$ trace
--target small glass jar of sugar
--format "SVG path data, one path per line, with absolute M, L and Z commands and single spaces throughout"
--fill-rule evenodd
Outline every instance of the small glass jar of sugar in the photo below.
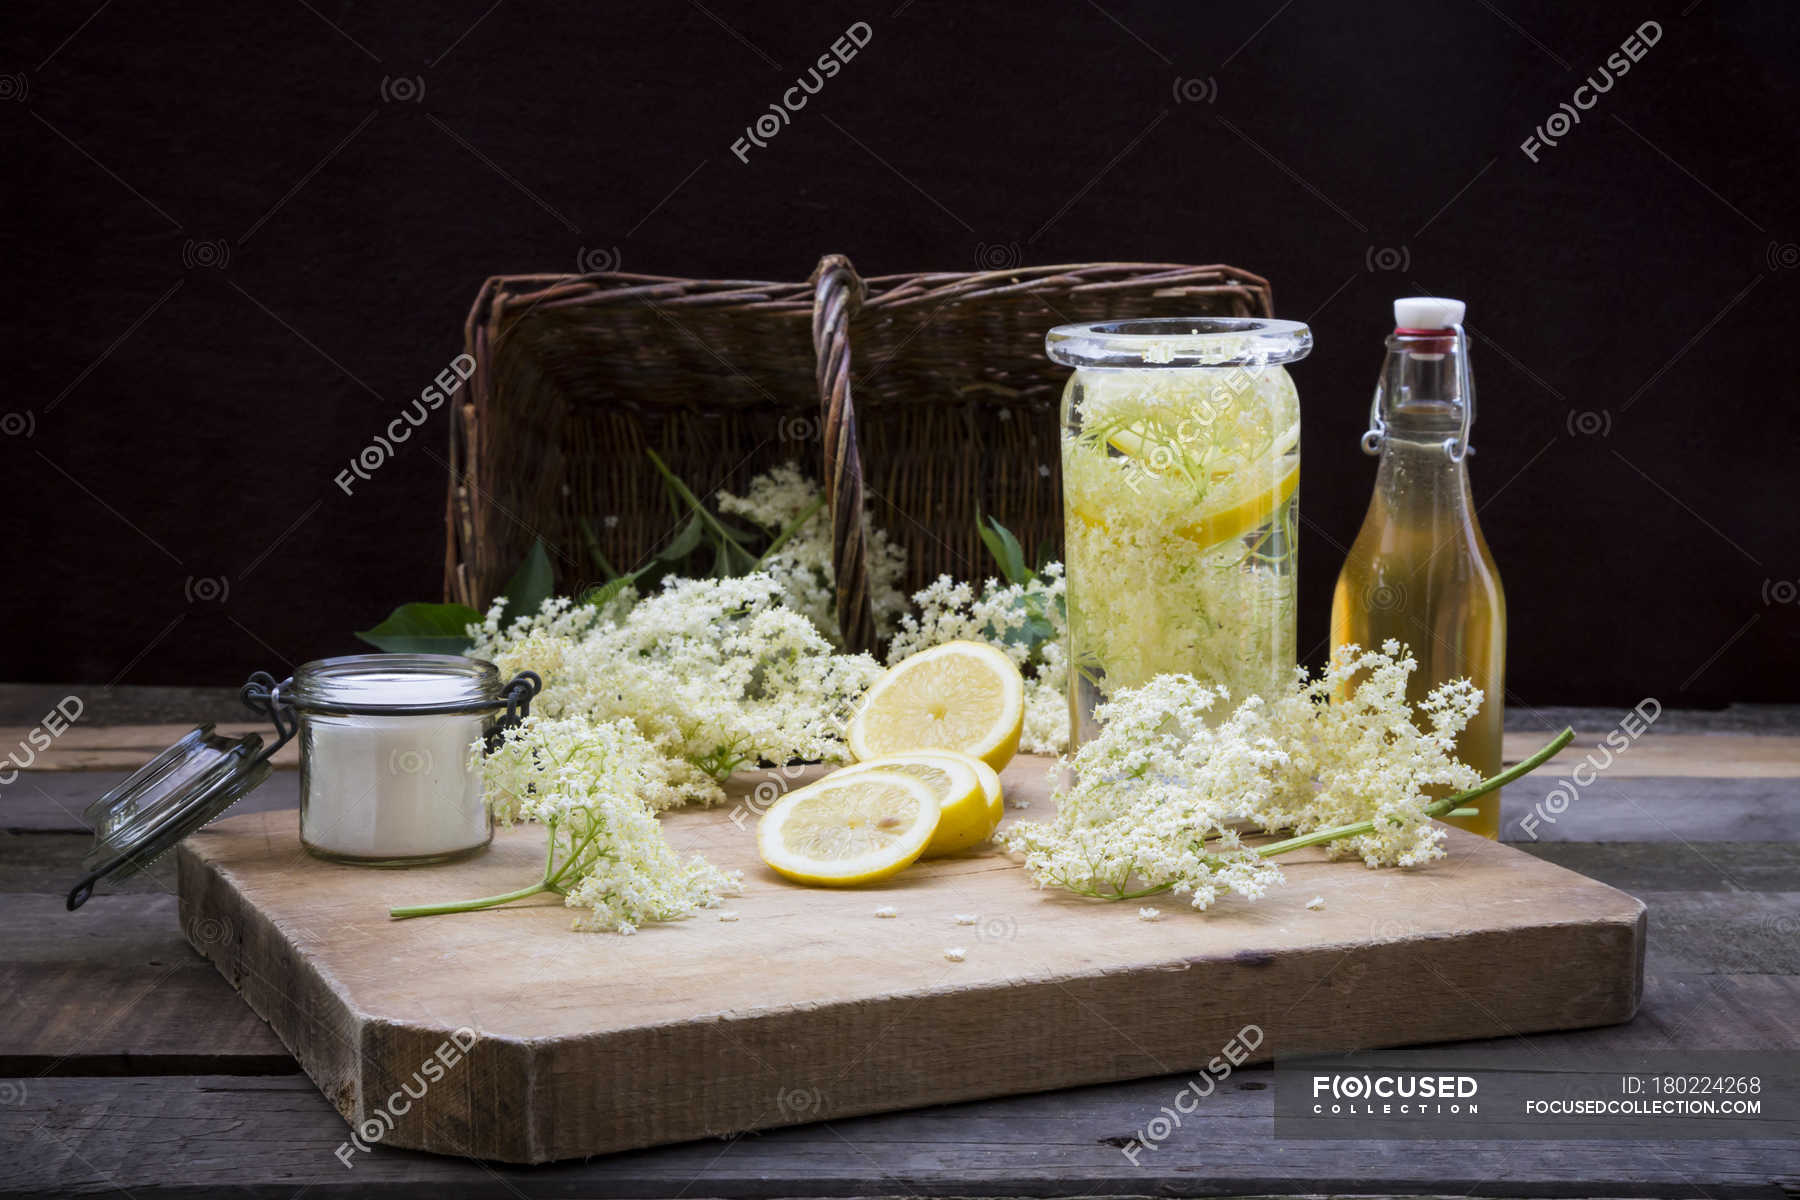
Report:
M 307 850 L 325 860 L 374 866 L 404 866 L 445 861 L 478 852 L 492 839 L 479 761 L 507 727 L 522 722 L 543 682 L 535 673 L 523 670 L 502 686 L 494 664 L 455 655 L 381 654 L 312 661 L 279 683 L 266 671 L 253 674 L 239 693 L 247 708 L 271 722 L 277 737 L 267 745 L 260 734 L 223 735 L 211 723 L 199 725 L 86 808 L 84 815 L 96 838 L 66 904 L 72 910 L 84 904 L 102 881 L 119 880 L 143 869 L 268 780 L 275 753 L 298 735 L 301 739 L 300 836 Z
M 301 666 L 280 694 L 297 716 L 300 745 L 300 839 L 310 853 L 332 861 L 377 866 L 404 866 L 452 860 L 481 850 L 492 838 L 492 824 L 484 798 L 480 761 L 483 745 L 504 714 L 519 707 L 509 703 L 521 681 L 504 686 L 494 664 L 460 656 L 424 654 L 371 654 L 319 660 Z

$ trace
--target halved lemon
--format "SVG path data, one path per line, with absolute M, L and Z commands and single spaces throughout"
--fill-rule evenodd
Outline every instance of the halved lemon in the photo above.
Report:
M 1004 768 L 1016 752 L 1022 731 L 1024 710 L 1023 681 L 1017 666 L 999 648 L 970 641 L 954 641 L 917 653 L 886 672 L 869 691 L 847 729 L 848 747 L 859 761 L 918 750 L 952 750 L 982 760 L 997 771 Z
M 919 751 L 904 754 L 888 755 L 840 769 L 826 778 L 841 779 L 872 771 L 893 771 L 919 778 L 932 788 L 940 803 L 940 821 L 924 853 L 925 858 L 956 853 L 983 842 L 993 832 L 989 818 L 990 807 L 979 771 L 994 772 L 978 759 L 949 751 Z
M 758 850 L 765 863 L 783 876 L 801 883 L 831 886 L 864 884 L 886 879 L 917 860 L 930 842 L 940 819 L 940 802 L 930 786 L 918 777 L 894 771 L 873 770 L 846 776 L 836 773 L 779 799 L 763 816 L 758 827 Z

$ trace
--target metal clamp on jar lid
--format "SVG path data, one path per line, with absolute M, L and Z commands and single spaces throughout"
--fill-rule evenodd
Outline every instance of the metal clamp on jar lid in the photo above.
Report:
M 314 714 L 363 712 L 359 704 L 374 703 L 382 679 L 407 678 L 416 692 L 423 676 L 492 682 L 491 686 L 426 688 L 410 703 L 385 707 L 387 715 L 444 716 L 470 713 L 490 740 L 528 715 L 530 700 L 543 686 L 537 674 L 522 672 L 502 688 L 492 664 L 450 655 L 365 655 L 307 663 L 291 678 L 277 682 L 268 672 L 253 673 L 239 693 L 248 710 L 271 721 L 277 739 L 265 748 L 262 736 L 224 737 L 209 723 L 198 726 L 85 809 L 83 818 L 95 833 L 95 843 L 82 863 L 84 874 L 66 897 L 70 911 L 84 905 L 102 879 L 122 879 L 145 869 L 185 837 L 214 820 L 269 778 L 272 756 L 294 737 Z M 303 742 L 302 776 L 309 774 L 312 738 Z M 370 778 L 362 795 L 371 795 L 378 781 Z M 400 756 L 395 763 L 403 768 L 412 761 Z

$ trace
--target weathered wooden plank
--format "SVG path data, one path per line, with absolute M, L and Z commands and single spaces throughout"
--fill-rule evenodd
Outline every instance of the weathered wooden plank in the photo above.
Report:
M 1731 893 L 1672 893 L 1644 892 L 1641 897 L 1655 912 L 1648 959 L 1649 969 L 1679 973 L 1717 971 L 1730 974 L 1757 973 L 1800 976 L 1800 892 L 1743 894 Z
M 1800 734 L 1800 704 L 1732 704 L 1722 709 L 1710 710 L 1666 708 L 1656 720 L 1653 727 L 1660 733 L 1715 733 Z M 1580 732 L 1603 733 L 1617 726 L 1630 705 L 1611 707 L 1527 706 L 1514 701 L 1509 703 L 1505 715 L 1506 732 L 1541 733 L 1546 737 L 1568 725 Z
M 1638 896 L 1644 892 L 1713 891 L 1791 891 L 1800 885 L 1800 842 L 1718 842 L 1700 843 L 1668 841 L 1659 843 L 1603 842 L 1513 843 L 1528 853 Z
M 99 770 L 132 771 L 193 730 L 197 722 L 145 725 L 96 725 L 77 722 L 66 729 L 41 749 L 27 740 L 31 727 L 0 726 L 0 766 L 17 766 L 34 771 Z M 222 736 L 262 735 L 265 745 L 275 737 L 268 723 L 239 719 L 217 724 L 214 730 Z M 291 743 L 280 750 L 272 761 L 278 766 L 298 766 L 298 743 Z
M 1605 735 L 1585 731 L 1546 764 L 1540 777 L 1559 777 L 1587 759 L 1610 778 L 1800 778 L 1800 736 L 1739 733 L 1671 733 L 1655 729 L 1620 750 L 1605 743 Z M 1533 731 L 1509 731 L 1504 736 L 1503 757 L 1509 764 L 1527 757 L 1543 745 L 1549 735 Z
M 82 705 L 81 722 L 92 725 L 147 724 L 246 720 L 249 716 L 238 697 L 238 687 L 180 687 L 127 685 L 110 688 L 88 684 L 0 683 L 0 725 L 28 727 L 38 722 L 54 707 L 74 695 Z
M 1591 784 L 1575 790 L 1572 802 L 1566 795 L 1554 796 L 1560 778 L 1536 773 L 1503 791 L 1501 839 L 1518 845 L 1549 842 L 1721 842 L 1788 841 L 1800 839 L 1800 781 L 1781 779 L 1614 778 L 1604 774 Z
M 0 1106 L 0 1195 L 105 1193 L 127 1186 L 133 1194 L 268 1197 L 443 1193 L 521 1197 L 671 1197 L 1394 1194 L 1692 1197 L 1776 1200 L 1800 1180 L 1800 1152 L 1789 1144 L 1735 1141 L 1593 1142 L 1323 1142 L 1273 1139 L 1271 1075 L 1254 1067 L 1233 1078 L 1158 1149 L 1132 1162 L 1121 1150 L 1187 1080 L 1163 1078 L 1107 1087 L 821 1123 L 528 1169 L 488 1165 L 379 1147 L 341 1163 L 346 1126 L 302 1077 L 27 1080 L 11 1105 Z
M 88 832 L 80 817 L 85 807 L 128 776 L 126 770 L 91 771 L 22 771 L 16 781 L 0 789 L 0 827 L 14 831 Z M 230 809 L 232 814 L 298 807 L 298 771 L 277 769 L 266 782 Z
M 11 963 L 83 963 L 154 967 L 194 961 L 194 949 L 182 926 L 177 897 L 165 893 L 97 895 L 75 913 L 66 911 L 63 895 L 38 893 L 0 894 L 0 961 Z M 214 926 L 195 930 L 200 937 L 209 936 Z
M 82 862 L 94 842 L 90 834 L 62 831 L 28 831 L 0 830 L 0 893 L 65 893 L 83 873 Z M 169 858 L 151 865 L 150 869 L 122 880 L 108 882 L 106 893 L 172 892 L 174 879 L 173 860 Z
M 253 1074 L 298 1073 L 298 1065 L 276 1037 L 205 960 L 192 953 L 190 961 L 153 965 L 109 966 L 90 962 L 0 964 L 0 995 L 6 996 L 6 1020 L 0 1023 L 0 1076 Z

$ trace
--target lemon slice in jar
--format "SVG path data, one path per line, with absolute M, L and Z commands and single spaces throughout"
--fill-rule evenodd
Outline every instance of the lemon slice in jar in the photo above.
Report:
M 940 820 L 923 856 L 930 857 L 957 853 L 985 841 L 993 831 L 988 794 L 978 770 L 993 775 L 992 769 L 977 759 L 950 751 L 920 751 L 880 757 L 835 771 L 825 778 L 841 780 L 872 771 L 890 771 L 915 777 L 929 785 L 940 802 Z
M 846 738 L 851 754 L 860 761 L 917 750 L 945 750 L 958 752 L 983 761 L 998 772 L 1015 755 L 1023 729 L 1024 693 L 1022 675 L 1009 657 L 994 646 L 968 641 L 952 641 L 915 654 L 889 670 L 871 688 L 848 727 Z
M 1207 508 L 1196 522 L 1179 526 L 1174 532 L 1204 549 L 1242 537 L 1266 523 L 1294 495 L 1299 479 L 1299 465 L 1297 460 L 1290 464 L 1282 475 L 1272 486 L 1260 489 L 1250 496 L 1213 508 Z
M 929 785 L 918 777 L 893 771 L 873 770 L 842 778 L 836 773 L 779 799 L 761 819 L 758 829 L 758 851 L 764 862 L 785 877 L 800 883 L 828 886 L 852 886 L 887 879 L 917 860 L 929 844 L 940 820 L 940 802 Z
M 1274 483 L 1240 499 L 1228 499 L 1215 505 L 1202 508 L 1196 520 L 1176 527 L 1173 532 L 1203 549 L 1242 537 L 1266 523 L 1294 495 L 1299 479 L 1299 463 L 1294 460 Z M 1080 508 L 1073 508 L 1074 515 L 1092 528 L 1104 528 L 1106 522 Z M 1230 494 L 1230 472 L 1214 476 L 1216 491 Z

